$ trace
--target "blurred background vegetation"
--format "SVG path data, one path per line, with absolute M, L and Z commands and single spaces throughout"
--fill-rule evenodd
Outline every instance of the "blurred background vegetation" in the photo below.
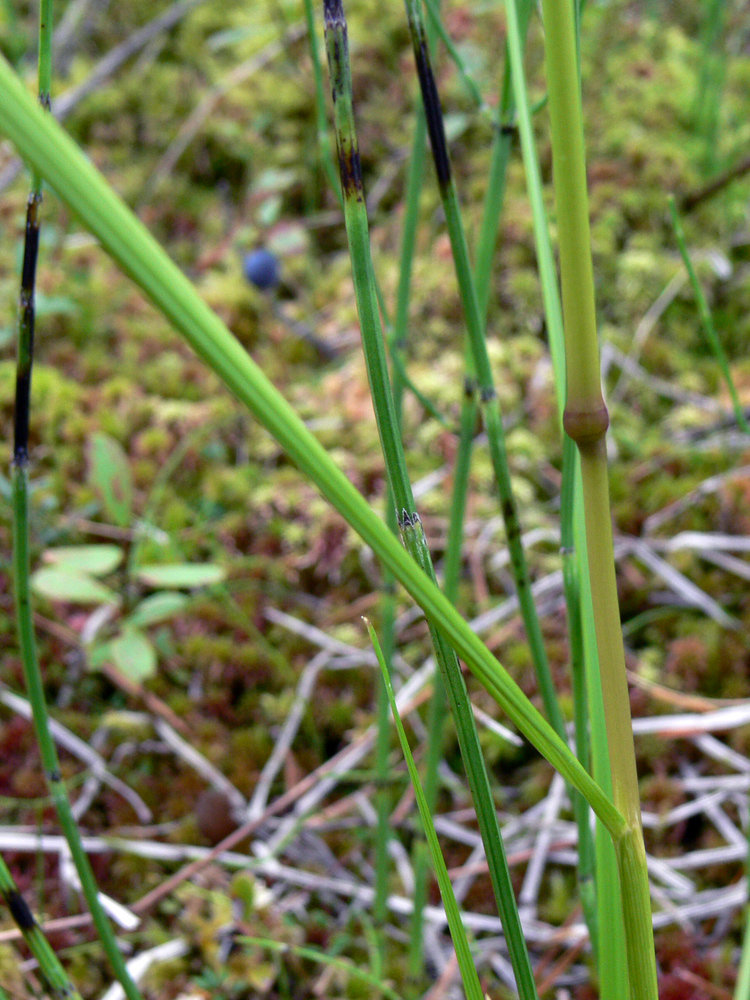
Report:
M 80 636 L 92 608 L 40 599 L 37 624 L 49 701 L 58 718 L 85 740 L 103 732 L 100 749 L 153 810 L 156 829 L 138 828 L 129 804 L 105 787 L 81 821 L 86 831 L 146 835 L 178 843 L 208 842 L 195 808 L 206 781 L 144 732 L 112 716 L 119 710 L 147 710 L 182 722 L 186 737 L 249 799 L 292 703 L 295 685 L 317 648 L 305 632 L 282 625 L 279 610 L 351 646 L 368 647 L 359 615 L 378 620 L 379 569 L 358 541 L 50 193 L 43 210 L 32 422 L 32 502 L 36 563 L 49 546 L 115 541 L 127 554 L 138 541 L 140 562 L 211 562 L 224 567 L 226 583 L 195 595 L 177 619 L 149 627 L 159 666 L 141 686 L 91 668 Z M 665 542 L 683 530 L 750 536 L 750 447 L 732 424 L 730 403 L 680 260 L 665 201 L 670 191 L 686 208 L 685 233 L 741 398 L 750 405 L 750 191 L 743 172 L 709 196 L 703 186 L 744 160 L 750 140 L 750 21 L 741 2 L 590 2 L 584 9 L 581 52 L 594 259 L 611 428 L 612 490 L 616 530 L 623 540 L 647 534 Z M 300 0 L 206 1 L 189 4 L 68 110 L 65 125 L 331 451 L 357 487 L 382 510 L 385 479 L 364 372 L 342 217 L 321 161 L 309 44 Z M 524 530 L 533 533 L 528 557 L 537 580 L 559 568 L 557 525 L 561 451 L 521 155 L 514 155 L 496 257 L 488 333 Z M 687 602 L 635 557 L 620 561 L 619 586 L 632 672 L 674 694 L 631 688 L 635 715 L 674 711 L 684 694 L 729 700 L 747 695 L 750 594 L 744 576 L 681 548 L 668 560 L 739 624 L 730 630 Z M 445 543 L 450 476 L 462 390 L 463 322 L 438 195 L 429 166 L 422 200 L 407 352 L 409 376 L 446 419 L 442 425 L 409 393 L 403 429 L 413 480 L 425 484 L 419 507 L 438 562 Z M 403 197 L 417 91 L 405 15 L 400 5 L 357 0 L 348 5 L 355 97 L 376 269 L 390 309 L 395 297 Z M 140 948 L 160 942 L 177 924 L 193 949 L 149 995 L 307 997 L 315 978 L 303 960 L 248 959 L 242 975 L 216 959 L 212 932 L 231 916 L 229 876 L 213 868 L 203 881 L 164 901 L 134 937 Z M 87 81 L 105 56 L 177 6 L 167 2 L 76 0 L 55 5 L 59 31 L 53 98 L 61 100 Z M 322 671 L 274 795 L 331 757 L 374 719 L 375 670 Z M 460 610 L 473 618 L 511 593 L 488 458 L 477 448 L 473 467 Z M 12 423 L 16 300 L 28 182 L 6 145 L 0 149 L 0 402 L 4 427 Z M 439 46 L 439 82 L 469 239 L 478 230 L 492 128 Z M 0 716 L 0 791 L 4 824 L 54 827 L 30 726 L 4 707 Z M 501 5 L 477 0 L 444 0 L 444 23 L 488 103 L 494 102 L 503 70 Z M 324 895 L 304 912 L 253 911 L 259 934 L 341 950 L 357 960 L 367 953 L 367 914 L 334 921 Z M 637 743 L 645 809 L 667 811 L 686 797 L 676 776 L 688 764 L 710 774 L 714 766 L 688 741 L 644 737 Z M 546 795 L 552 769 L 533 754 L 486 733 L 488 761 L 496 768 L 502 809 L 519 814 Z M 662 933 L 662 970 L 693 961 L 694 973 L 728 989 L 739 920 L 714 947 L 697 928 Z M 0 449 L 0 648 L 3 684 L 21 691 L 9 576 L 9 434 Z M 33 85 L 36 5 L 6 1 L 0 8 L 0 48 Z M 67 912 L 53 855 L 10 855 L 20 885 L 49 916 Z M 101 433 L 119 444 L 133 492 L 126 518 L 112 518 L 91 453 Z M 169 867 L 122 855 L 96 865 L 105 892 L 125 901 L 161 882 Z M 536 694 L 522 627 L 511 617 L 485 637 L 525 691 Z M 647 833 L 647 847 L 667 855 L 715 844 L 716 831 L 702 820 Z M 551 601 L 543 626 L 564 706 L 568 686 L 563 605 Z M 105 981 L 79 939 L 69 932 L 53 942 L 70 956 L 81 989 L 93 997 Z M 243 277 L 243 257 L 260 247 L 279 258 L 281 287 L 261 292 Z M 559 923 L 575 906 L 568 872 L 548 879 L 545 918 Z M 526 64 L 532 99 L 545 96 L 541 25 L 531 22 Z M 407 615 L 401 621 L 401 655 L 415 667 L 427 653 L 426 627 Z M 357 830 L 325 834 L 338 858 L 367 847 Z M 129 608 L 143 593 L 122 566 L 108 580 Z M 544 107 L 534 118 L 544 180 L 552 169 Z M 381 977 L 402 986 L 404 959 L 395 940 Z M 702 871 L 706 886 L 739 878 L 740 864 Z M 323 996 L 357 996 L 364 987 L 343 975 Z M 741 754 L 750 752 L 747 730 L 736 729 L 726 739 Z M 468 794 L 447 786 L 443 807 L 468 805 Z M 400 763 L 394 770 L 394 809 L 408 784 Z M 332 359 L 295 332 L 301 324 L 336 355 Z M 487 885 L 478 885 L 471 906 L 492 909 Z M 338 787 L 339 796 L 363 787 L 366 770 Z M 462 863 L 469 851 L 450 843 L 449 866 Z M 693 497 L 659 522 L 648 520 L 684 497 Z M 66 775 L 78 781 L 81 764 L 65 757 Z M 405 823 L 398 834 L 408 847 L 415 826 Z M 477 704 L 495 715 L 489 696 L 477 692 Z M 460 767 L 449 737 L 446 762 Z M 266 970 L 248 986 L 248 967 Z M 490 997 L 507 995 L 490 979 Z M 691 493 L 712 476 L 714 487 Z

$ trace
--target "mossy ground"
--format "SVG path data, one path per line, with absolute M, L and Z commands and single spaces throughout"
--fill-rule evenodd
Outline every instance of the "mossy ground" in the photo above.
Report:
M 176 623 L 153 628 L 161 663 L 148 689 L 182 719 L 192 743 L 249 798 L 287 712 L 296 680 L 316 650 L 308 641 L 267 620 L 268 608 L 281 609 L 352 645 L 367 646 L 363 609 L 377 622 L 378 571 L 351 533 L 51 195 L 45 198 L 32 419 L 33 549 L 99 540 L 106 520 L 86 473 L 86 445 L 95 430 L 116 437 L 128 454 L 142 516 L 158 472 L 179 445 L 185 456 L 150 509 L 149 521 L 164 534 L 147 544 L 156 559 L 218 560 L 228 571 L 228 588 L 195 604 Z M 331 451 L 357 487 L 382 511 L 384 473 L 357 335 L 356 313 L 342 221 L 318 156 L 311 65 L 298 2 L 205 2 L 77 107 L 66 125 Z M 698 115 L 703 5 L 689 2 L 656 17 L 656 4 L 615 1 L 585 7 L 582 59 L 594 258 L 602 339 L 627 353 L 639 321 L 681 267 L 666 209 L 665 193 L 685 194 L 742 156 L 750 139 L 748 29 L 739 4 L 725 15 L 725 70 L 718 122 L 711 132 Z M 512 163 L 492 285 L 489 339 L 525 531 L 555 527 L 561 455 L 524 176 L 518 154 Z M 717 698 L 745 697 L 749 668 L 750 591 L 739 578 L 684 551 L 672 561 L 742 624 L 732 633 L 663 595 L 663 585 L 632 559 L 622 564 L 619 582 L 632 668 L 674 690 Z M 366 188 L 379 195 L 370 215 L 375 263 L 388 304 L 394 301 L 406 158 L 410 149 L 416 84 L 403 12 L 395 5 L 359 0 L 349 12 L 357 116 Z M 611 406 L 612 494 L 616 529 L 638 536 L 647 519 L 704 482 L 748 462 L 747 442 L 703 431 L 714 419 L 691 402 L 676 402 L 634 378 Z M 146 987 L 147 996 L 306 997 L 320 974 L 309 962 L 244 952 L 224 963 L 214 931 L 232 918 L 230 877 L 212 868 L 201 882 L 165 900 L 132 938 L 136 951 L 183 933 L 192 950 Z M 462 314 L 432 172 L 428 168 L 414 271 L 408 361 L 410 377 L 454 426 L 462 394 Z M 698 269 L 743 402 L 750 403 L 747 181 L 741 178 L 685 217 L 689 247 L 705 255 Z M 82 616 L 70 607 L 41 605 L 38 633 L 49 702 L 56 716 L 83 739 L 90 738 L 107 712 L 144 706 L 101 674 L 87 672 L 75 640 Z M 374 673 L 323 671 L 288 765 L 274 792 L 321 764 L 374 719 Z M 686 284 L 655 325 L 637 360 L 650 375 L 728 407 L 728 397 Z M 138 735 L 138 749 L 112 766 L 151 806 L 162 837 L 175 842 L 196 842 L 194 807 L 203 779 Z M 479 447 L 473 464 L 461 608 L 471 616 L 504 598 L 508 580 L 489 560 L 503 545 L 503 530 L 485 531 L 498 512 L 487 455 Z M 469 236 L 478 229 L 491 136 L 447 58 L 440 56 L 439 79 Z M 0 731 L 0 789 L 6 823 L 56 829 L 29 727 L 3 709 Z M 15 307 L 27 180 L 21 176 L 0 198 L 0 406 L 6 429 L 12 421 Z M 337 950 L 365 967 L 371 962 L 366 914 L 334 928 L 322 901 L 282 923 L 269 907 L 247 918 L 255 934 Z M 444 21 L 487 96 L 498 89 L 503 21 L 500 6 L 447 1 Z M 745 474 L 694 500 L 656 532 L 663 539 L 685 529 L 750 535 L 750 481 Z M 94 13 L 56 94 L 85 78 L 99 57 L 170 4 L 135 1 Z M 326 363 L 284 326 L 268 299 L 242 281 L 241 254 L 262 244 L 283 259 L 283 309 L 340 348 L 340 359 Z M 674 776 L 685 761 L 712 772 L 688 742 L 638 741 L 645 805 L 664 812 L 680 800 Z M 666 933 L 658 941 L 667 989 L 682 966 L 720 987 L 731 987 L 739 922 L 721 945 L 695 955 L 689 936 Z M 403 436 L 414 481 L 452 463 L 456 438 L 407 395 Z M 533 755 L 486 736 L 489 761 L 515 793 L 508 810 L 522 810 L 546 794 L 550 769 Z M 238 64 L 268 50 L 285 31 L 295 36 L 253 74 L 221 96 L 167 176 L 157 168 L 187 116 Z M 104 891 L 130 903 L 166 877 L 168 866 L 116 856 L 94 863 Z M 8 856 L 22 889 L 50 916 L 67 912 L 51 857 Z M 53 938 L 86 996 L 97 996 L 108 979 L 95 947 L 68 931 Z M 0 646 L 5 684 L 22 689 L 7 555 L 0 563 Z M 515 620 L 491 636 L 494 650 L 526 691 L 537 696 L 521 626 Z M 85 831 L 133 834 L 134 815 L 120 797 L 105 789 L 84 818 Z M 446 534 L 450 478 L 420 501 L 438 562 Z M 563 700 L 569 691 L 564 625 L 556 616 L 543 624 Z M 696 824 L 671 840 L 652 830 L 648 847 L 667 853 L 713 844 L 711 829 Z M 5 12 L 8 55 L 33 49 L 33 13 L 21 4 L 16 24 Z M 546 886 L 545 915 L 557 922 L 575 905 L 573 881 Z M 533 19 L 527 63 L 534 98 L 544 94 L 540 25 Z M 404 946 L 391 940 L 381 976 L 408 991 Z M 404 634 L 403 656 L 418 665 L 427 652 L 426 630 L 418 624 Z M 553 542 L 529 552 L 535 577 L 559 567 Z M 326 982 L 327 996 L 358 996 L 364 987 L 337 973 Z M 7 954 L 0 950 L 0 981 L 15 996 L 26 996 Z M 544 110 L 535 121 L 545 180 L 552 167 Z M 634 688 L 637 714 L 665 712 L 664 704 Z M 10 552 L 10 509 L 0 505 L 0 552 Z M 338 832 L 335 847 L 341 857 L 358 847 L 355 836 Z M 489 909 L 487 886 L 472 890 L 471 906 Z M 740 865 L 711 873 L 720 885 L 740 876 Z M 728 735 L 732 748 L 749 752 L 746 729 Z M 109 757 L 128 735 L 114 731 L 102 751 Z M 0 445 L 0 468 L 10 468 L 10 434 Z M 406 787 L 398 769 L 393 807 Z M 494 712 L 490 699 L 476 691 L 477 704 Z M 448 760 L 457 767 L 457 748 L 448 740 Z M 64 755 L 70 778 L 81 769 Z M 488 978 L 488 996 L 505 995 Z M 723 273 L 705 254 L 723 257 Z

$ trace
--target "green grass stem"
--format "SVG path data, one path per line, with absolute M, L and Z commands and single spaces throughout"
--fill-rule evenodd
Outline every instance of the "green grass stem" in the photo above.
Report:
M 561 500 L 561 552 L 568 624 L 577 754 L 588 771 L 593 763 L 595 776 L 602 787 L 611 790 L 611 782 L 593 620 L 582 612 L 582 600 L 589 606 L 590 598 L 579 459 L 572 441 L 563 431 L 563 484 Z M 523 22 L 512 0 L 506 0 L 507 42 L 526 179 L 532 213 L 538 268 L 555 381 L 558 412 L 562 424 L 566 392 L 565 351 L 561 303 L 528 101 L 522 55 Z M 619 896 L 619 885 L 613 849 L 607 838 L 592 839 L 588 806 L 577 793 L 571 792 L 579 839 L 579 884 L 584 913 L 601 972 L 602 995 L 607 1000 L 615 1000 L 626 972 L 624 935 L 619 907 L 611 905 Z M 589 754 L 589 725 L 595 737 L 592 759 Z
M 37 655 L 31 607 L 28 514 L 28 461 L 20 462 L 16 458 L 13 470 L 13 549 L 15 602 L 18 636 L 27 690 L 32 708 L 34 726 L 48 788 L 57 813 L 61 828 L 67 842 L 97 934 L 116 977 L 122 986 L 128 1000 L 141 1000 L 141 995 L 128 972 L 111 925 L 98 897 L 98 891 L 88 857 L 83 848 L 79 831 L 73 815 L 60 768 L 56 747 L 51 734 L 42 678 Z
M 459 909 L 441 849 L 430 810 L 411 751 L 403 724 L 400 717 L 390 676 L 376 633 L 369 621 L 365 620 L 375 652 L 379 662 L 393 717 L 413 788 L 422 824 L 440 891 L 461 974 L 467 1000 L 485 1000 L 482 991 L 465 929 L 462 923 Z
M 346 974 L 356 981 L 379 992 L 388 1000 L 401 1000 L 401 996 L 380 979 L 368 973 L 353 963 L 310 947 L 294 945 L 272 939 L 243 935 L 236 936 L 237 943 L 266 949 L 280 955 L 290 954 L 317 963 L 326 967 L 334 968 Z
M 31 704 L 34 727 L 48 787 L 103 949 L 129 1000 L 140 1000 L 140 995 L 127 970 L 110 923 L 101 905 L 92 870 L 84 850 L 61 774 L 56 748 L 51 734 L 42 678 L 37 656 L 30 591 L 28 447 L 35 325 L 35 289 L 39 244 L 43 180 L 41 170 L 33 170 L 32 190 L 28 200 L 20 291 L 12 485 L 13 532 L 13 569 L 16 624 L 26 686 Z M 42 0 L 40 7 L 38 71 L 38 102 L 45 113 L 50 109 L 52 14 L 52 0 Z
M 476 373 L 481 411 L 488 438 L 491 461 L 499 493 L 514 581 L 545 711 L 557 733 L 565 740 L 565 728 L 553 683 L 535 604 L 521 536 L 521 528 L 511 483 L 501 414 L 493 379 L 466 241 L 455 184 L 452 179 L 442 112 L 428 49 L 424 24 L 418 0 L 406 0 L 406 8 L 439 188 L 452 250 L 458 285 L 463 305 L 469 348 Z
M 393 371 L 392 386 L 396 416 L 401 428 L 405 379 L 405 351 L 407 340 L 412 277 L 419 213 L 419 204 L 425 170 L 426 146 L 426 124 L 421 106 L 417 113 L 406 183 L 404 218 L 400 249 L 399 272 L 394 320 L 390 333 L 388 344 Z M 427 748 L 424 785 L 429 808 L 434 811 L 437 802 L 438 767 L 442 754 L 442 735 L 447 706 L 440 670 L 436 668 L 428 717 Z M 423 844 L 415 844 L 413 855 L 414 886 L 409 948 L 409 968 L 412 979 L 416 981 L 424 967 L 423 931 L 424 911 L 428 895 L 428 867 Z M 384 643 L 389 654 L 395 647 L 395 582 L 389 573 L 386 579 L 391 591 L 388 603 L 388 617 L 384 619 Z M 388 522 L 394 532 L 398 530 L 396 506 L 392 501 L 388 511 Z M 384 684 L 382 688 L 386 715 L 390 719 L 387 691 Z
M 640 806 L 619 610 L 617 598 L 605 444 L 608 416 L 601 392 L 581 106 L 573 9 L 554 0 L 543 0 L 545 47 L 553 155 L 553 172 L 558 225 L 566 358 L 567 391 L 564 426 L 580 453 L 589 567 L 612 778 L 614 802 L 626 819 L 629 832 L 615 844 L 618 855 L 631 991 L 634 1000 L 656 1000 L 657 989 L 649 892 L 640 818 Z
M 482 96 L 481 91 L 472 74 L 468 71 L 464 60 L 444 26 L 436 0 L 424 0 L 425 6 L 430 23 L 440 38 L 454 63 L 464 85 L 480 111 L 489 113 L 489 106 Z
M 37 962 L 41 976 L 52 997 L 56 1000 L 82 1000 L 79 992 L 73 985 L 41 930 L 35 918 L 18 888 L 4 860 L 0 856 L 0 893 L 12 917 L 16 923 L 31 953 Z
M 406 466 L 389 378 L 372 272 L 367 215 L 360 165 L 351 95 L 352 91 L 345 17 L 340 0 L 325 0 L 326 34 L 346 226 L 367 371 L 392 499 L 398 512 L 398 522 L 404 546 L 434 583 L 435 574 L 421 521 L 417 512 Z M 516 906 L 496 812 L 465 683 L 455 653 L 438 629 L 428 620 L 434 649 L 456 725 L 459 743 L 478 818 L 498 907 L 501 915 L 521 996 L 531 998 L 536 996 L 532 972 Z
M 506 41 L 500 97 L 495 118 L 489 171 L 481 224 L 476 248 L 474 272 L 477 301 L 481 319 L 486 324 L 491 285 L 491 276 L 505 191 L 507 167 L 516 130 L 513 124 L 515 109 L 514 89 L 511 77 L 511 67 L 507 39 Z M 531 0 L 517 0 L 517 35 L 521 51 L 524 47 L 532 8 Z
M 15 145 L 20 155 L 36 168 L 120 266 L 130 276 L 230 390 L 271 433 L 291 459 L 370 547 L 433 621 L 486 688 L 496 698 L 518 728 L 562 774 L 584 793 L 615 839 L 626 830 L 625 821 L 563 743 L 437 587 L 419 569 L 290 406 L 143 226 L 54 120 L 40 112 L 5 59 L 0 59 L 0 131 Z

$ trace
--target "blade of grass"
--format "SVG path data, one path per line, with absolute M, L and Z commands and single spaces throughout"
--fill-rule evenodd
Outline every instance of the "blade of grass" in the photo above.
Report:
M 399 713 L 389 671 L 375 631 L 370 622 L 364 618 L 380 666 L 392 713 L 416 798 L 422 824 L 439 887 L 465 990 L 467 1000 L 484 1000 L 476 969 L 451 883 L 442 853 L 432 817 Z
M 511 78 L 511 66 L 507 41 L 506 39 L 502 86 L 495 121 L 487 188 L 475 258 L 475 282 L 478 305 L 482 321 L 486 324 L 491 282 L 491 276 L 501 212 L 504 199 L 506 174 L 515 128 L 512 123 L 515 109 L 514 90 Z M 517 6 L 518 38 L 521 52 L 524 48 L 532 7 L 531 0 L 518 0 Z
M 524 735 L 569 780 L 583 792 L 616 841 L 625 831 L 624 819 L 608 799 L 446 598 L 400 545 L 293 410 L 171 260 L 55 121 L 40 112 L 5 59 L 0 58 L 0 130 L 100 241 L 106 250 L 173 324 L 197 353 L 277 440 L 290 458 L 340 513 L 418 603 Z
M 401 428 L 405 380 L 405 350 L 407 339 L 412 274 L 417 232 L 419 201 L 423 183 L 426 148 L 426 125 L 423 112 L 420 107 L 417 113 L 407 180 L 396 304 L 388 345 L 393 368 L 393 394 L 397 420 Z M 442 729 L 447 707 L 446 696 L 439 668 L 434 673 L 433 690 L 428 719 L 425 788 L 429 807 L 433 812 L 436 806 L 438 765 L 442 755 Z M 422 844 L 416 844 L 413 855 L 414 887 L 409 946 L 409 974 L 415 984 L 424 968 L 423 915 L 427 899 L 427 861 Z M 396 614 L 395 583 L 389 574 L 387 580 L 391 588 L 387 606 L 388 615 L 383 618 L 383 633 L 388 665 L 395 647 L 395 618 Z M 386 519 L 392 530 L 397 531 L 397 506 L 392 497 Z M 381 688 L 386 720 L 390 724 L 387 692 L 384 683 Z
M 468 70 L 462 57 L 445 28 L 442 21 L 438 4 L 433 0 L 424 0 L 426 10 L 432 26 L 439 36 L 454 63 L 463 83 L 480 111 L 489 112 L 489 106 L 482 96 L 480 89 L 474 78 Z

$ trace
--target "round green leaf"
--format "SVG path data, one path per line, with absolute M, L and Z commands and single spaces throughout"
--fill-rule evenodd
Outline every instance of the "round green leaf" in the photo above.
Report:
M 190 589 L 215 584 L 222 581 L 225 577 L 225 570 L 217 564 L 197 564 L 144 565 L 138 568 L 136 575 L 141 582 L 151 586 L 179 589 Z
M 75 572 L 62 568 L 43 568 L 36 571 L 31 578 L 31 586 L 39 594 L 52 600 L 78 604 L 98 604 L 119 603 L 120 599 L 117 593 L 86 574 Z
M 140 682 L 153 676 L 156 672 L 157 660 L 156 652 L 150 640 L 140 631 L 130 628 L 125 630 L 108 645 L 115 665 L 125 676 L 136 682 Z
M 128 618 L 128 623 L 134 626 L 142 627 L 166 620 L 181 612 L 189 602 L 187 597 L 181 593 L 171 592 L 158 592 L 140 601 Z
M 106 575 L 119 566 L 124 556 L 122 549 L 117 545 L 99 545 L 61 546 L 46 550 L 43 555 L 44 560 L 67 572 L 81 573 L 96 576 Z

